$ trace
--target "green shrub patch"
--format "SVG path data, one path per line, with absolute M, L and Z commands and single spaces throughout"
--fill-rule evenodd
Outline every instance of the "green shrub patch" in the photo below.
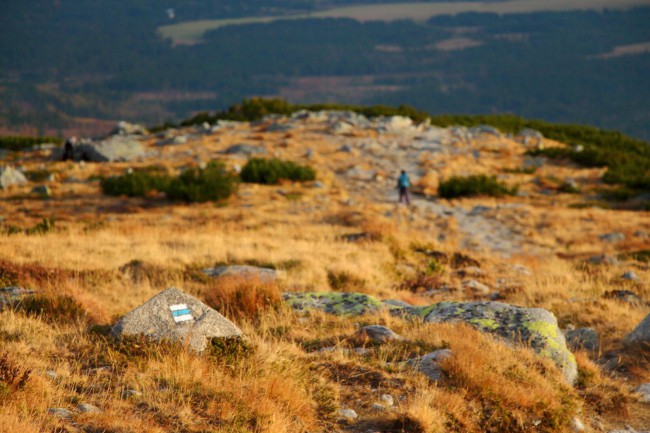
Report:
M 315 170 L 308 166 L 303 166 L 290 161 L 282 161 L 278 159 L 265 159 L 253 158 L 244 166 L 240 174 L 242 181 L 247 183 L 276 184 L 281 179 L 296 181 L 310 181 L 315 180 L 316 176 Z
M 441 182 L 438 188 L 438 193 L 440 197 L 447 198 L 452 198 L 476 196 L 484 195 L 497 197 L 501 197 L 505 195 L 515 195 L 518 191 L 518 187 L 509 187 L 502 183 L 497 181 L 496 176 L 476 175 L 466 177 L 454 176 L 447 180 Z

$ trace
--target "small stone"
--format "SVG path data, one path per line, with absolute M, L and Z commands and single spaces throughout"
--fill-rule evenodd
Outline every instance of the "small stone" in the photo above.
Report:
M 444 376 L 444 372 L 440 366 L 440 362 L 448 358 L 452 355 L 452 351 L 449 349 L 442 349 L 427 354 L 419 358 L 410 360 L 408 362 L 409 364 L 417 367 L 419 371 L 427 376 L 433 381 L 440 381 Z
M 67 409 L 63 408 L 50 408 L 49 407 L 48 412 L 56 417 L 63 419 L 69 419 L 73 417 L 74 415 L 75 414 L 71 411 Z
M 377 403 L 373 403 L 372 405 L 372 409 L 380 411 L 385 409 L 386 408 L 382 405 Z
M 626 237 L 624 233 L 618 232 L 614 232 L 605 234 L 599 236 L 600 239 L 607 242 L 617 242 L 625 240 Z
M 586 431 L 586 428 L 584 424 L 579 418 L 575 417 L 574 417 L 572 421 L 573 425 L 573 428 L 575 432 L 582 432 Z
M 591 264 L 600 265 L 618 265 L 619 261 L 616 256 L 614 256 L 606 254 L 601 254 L 599 255 L 593 256 L 587 261 Z
M 477 293 L 486 294 L 490 293 L 490 288 L 486 285 L 479 282 L 475 280 L 467 280 L 462 283 L 463 287 L 471 290 Z
M 55 371 L 51 370 L 47 370 L 45 373 L 46 377 L 47 377 L 51 380 L 55 380 L 57 377 L 57 375 Z
M 566 335 L 567 345 L 573 350 L 585 349 L 589 351 L 596 352 L 599 350 L 599 340 L 597 332 L 592 328 L 578 328 L 580 329 L 569 330 Z
M 142 396 L 143 395 L 142 392 L 136 390 L 130 389 L 129 390 L 125 390 L 123 393 L 123 397 L 128 398 L 138 398 Z
M 386 343 L 390 341 L 398 340 L 402 340 L 403 338 L 390 329 L 384 326 L 378 325 L 371 325 L 361 328 L 358 332 L 359 336 L 366 338 L 370 340 L 375 343 L 382 344 Z
M 49 197 L 51 196 L 51 192 L 50 188 L 46 185 L 42 185 L 32 188 L 31 193 L 34 194 L 45 197 Z
M 382 394 L 380 398 L 382 402 L 385 407 L 392 407 L 394 404 L 394 400 L 392 396 L 388 394 Z
M 354 410 L 350 409 L 341 409 L 343 410 L 339 410 L 339 416 L 343 419 L 349 421 L 353 421 L 357 419 L 358 417 L 357 413 Z
M 641 396 L 641 401 L 645 403 L 650 403 L 650 383 L 646 383 L 641 385 L 634 390 L 635 393 L 639 393 Z
M 640 281 L 640 279 L 636 274 L 635 272 L 631 271 L 627 271 L 622 275 L 622 279 L 623 279 L 631 281 Z
M 100 413 L 103 411 L 97 407 L 91 404 L 84 403 L 77 405 L 77 410 L 78 408 L 79 412 L 86 413 Z
M 484 275 L 485 273 L 483 270 L 478 267 L 474 266 L 470 266 L 463 268 L 456 271 L 456 275 L 457 274 L 462 277 L 479 277 Z

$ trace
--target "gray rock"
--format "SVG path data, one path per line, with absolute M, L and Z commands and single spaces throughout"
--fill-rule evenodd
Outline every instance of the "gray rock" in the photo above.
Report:
M 456 271 L 454 272 L 458 275 L 462 277 L 479 277 L 485 275 L 484 271 L 478 267 L 474 266 L 468 266 L 463 268 Z
M 382 344 L 387 343 L 393 341 L 403 340 L 403 337 L 399 335 L 387 327 L 379 325 L 370 325 L 361 328 L 358 332 L 358 335 L 371 341 L 375 343 Z
M 490 293 L 490 288 L 486 285 L 475 280 L 467 280 L 462 283 L 462 286 L 467 289 L 471 289 L 473 291 L 477 293 L 483 294 L 487 294 Z
M 640 281 L 640 279 L 636 274 L 635 272 L 631 271 L 626 271 L 622 276 L 621 278 L 626 280 L 635 281 Z
M 618 265 L 619 261 L 617 257 L 607 254 L 599 254 L 601 255 L 592 256 L 588 261 L 590 264 L 601 265 Z
M 357 293 L 339 292 L 286 292 L 282 295 L 286 303 L 295 310 L 299 311 L 316 310 L 320 310 L 332 314 L 342 316 L 354 316 L 376 312 L 383 309 L 401 309 L 393 306 L 387 305 L 369 295 Z
M 624 233 L 618 232 L 614 232 L 605 234 L 599 236 L 599 240 L 600 239 L 607 242 L 619 242 L 625 240 L 626 237 Z
M 9 186 L 25 184 L 29 181 L 22 172 L 11 166 L 0 167 L 0 189 L 8 188 Z
M 142 392 L 136 390 L 130 389 L 126 390 L 125 390 L 122 395 L 125 398 L 139 398 L 143 396 Z
M 624 345 L 633 345 L 650 344 L 650 314 L 648 314 L 631 333 L 626 336 L 624 340 Z
M 514 344 L 524 342 L 536 352 L 553 360 L 563 371 L 566 381 L 573 384 L 577 376 L 577 367 L 574 355 L 567 349 L 565 337 L 557 325 L 557 320 L 551 312 L 540 308 L 529 308 L 514 306 L 498 302 L 441 302 L 431 306 L 418 309 L 411 309 L 411 312 L 423 317 L 425 322 L 431 323 L 454 322 L 462 322 L 472 325 L 480 330 L 500 337 Z
M 191 349 L 200 352 L 206 348 L 210 339 L 222 337 L 242 337 L 242 332 L 235 325 L 216 311 L 195 298 L 182 292 L 175 288 L 170 288 L 155 296 L 144 304 L 128 313 L 114 325 L 111 332 L 114 337 L 119 338 L 125 336 L 144 335 L 155 340 L 166 340 L 184 342 L 188 342 Z
M 598 333 L 592 328 L 577 328 L 579 329 L 569 330 L 566 334 L 566 339 L 568 347 L 575 350 L 585 349 L 592 352 L 598 352 L 599 348 L 599 340 Z
M 291 131 L 294 127 L 294 125 L 290 123 L 281 123 L 275 122 L 265 128 L 265 132 L 286 132 Z
M 382 405 L 378 403 L 373 403 L 371 407 L 373 410 L 380 411 L 385 409 L 386 408 Z
M 544 137 L 542 133 L 536 130 L 528 128 L 526 128 L 519 131 L 516 135 L 517 137 L 528 138 L 539 139 L 543 139 Z
M 133 124 L 126 121 L 119 121 L 115 133 L 122 135 L 146 135 L 150 132 L 143 126 L 138 124 Z
M 610 299 L 628 303 L 632 305 L 636 306 L 644 304 L 643 300 L 639 296 L 633 292 L 628 290 L 622 290 L 618 289 L 614 290 L 608 291 L 603 294 L 603 298 Z
M 448 358 L 452 355 L 452 351 L 448 349 L 441 349 L 427 354 L 419 358 L 407 361 L 409 364 L 416 367 L 419 371 L 427 376 L 431 381 L 440 381 L 444 376 L 444 372 L 440 366 L 440 362 Z
M 46 376 L 51 380 L 56 380 L 57 376 L 57 374 L 55 371 L 51 370 L 47 370 L 45 373 Z
M 86 403 L 82 403 L 77 406 L 77 410 L 82 413 L 100 413 L 103 411 L 97 407 L 91 404 Z
M 224 151 L 225 154 L 234 155 L 239 154 L 248 156 L 253 155 L 258 155 L 269 154 L 266 148 L 262 146 L 250 144 L 243 143 L 231 146 Z
M 354 127 L 353 125 L 347 122 L 343 121 L 338 121 L 331 127 L 330 132 L 333 134 L 341 135 L 343 134 L 347 134 L 353 131 Z
M 646 383 L 641 385 L 634 390 L 634 392 L 640 394 L 641 396 L 641 401 L 646 403 L 650 403 L 650 383 Z
M 4 307 L 13 305 L 16 303 L 21 301 L 25 296 L 29 296 L 34 294 L 33 290 L 26 289 L 16 286 L 8 286 L 6 287 L 0 288 L 0 312 Z
M 376 172 L 373 170 L 364 169 L 358 166 L 354 166 L 347 171 L 346 174 L 348 177 L 356 180 L 369 181 L 375 179 Z
M 186 144 L 188 141 L 188 137 L 185 135 L 180 135 L 173 138 L 173 144 Z
M 383 303 L 388 305 L 403 308 L 407 308 L 413 306 L 407 302 L 399 300 L 390 299 L 388 300 L 383 301 Z
M 358 417 L 357 413 L 354 410 L 350 409 L 341 409 L 340 411 L 339 409 L 339 414 L 340 418 L 341 418 L 348 421 L 353 421 L 357 419 Z
M 391 407 L 394 405 L 394 401 L 393 397 L 389 394 L 382 394 L 380 398 L 380 399 L 382 403 L 385 407 Z
M 90 140 L 81 140 L 74 148 L 74 161 L 105 162 L 117 162 L 130 161 L 144 156 L 144 150 L 140 142 L 130 136 L 117 135 L 113 135 L 99 142 L 94 142 Z M 58 151 L 62 150 L 57 148 L 57 152 L 53 152 L 53 159 L 60 159 L 62 155 L 58 155 Z
M 71 411 L 67 409 L 63 408 L 50 408 L 49 407 L 48 412 L 49 413 L 56 417 L 63 419 L 68 419 L 72 418 L 75 414 Z
M 203 269 L 202 272 L 207 275 L 213 277 L 220 277 L 225 276 L 249 278 L 259 278 L 260 280 L 268 282 L 277 280 L 279 272 L 274 269 L 243 265 L 232 265 L 230 266 L 219 266 L 219 267 Z
M 573 429 L 575 432 L 582 432 L 586 431 L 586 428 L 584 424 L 579 418 L 575 417 L 572 419 L 572 423 Z
M 40 185 L 33 188 L 32 188 L 31 192 L 32 194 L 36 194 L 45 197 L 49 197 L 51 196 L 51 192 L 50 188 L 46 185 Z
M 350 145 L 346 144 L 337 149 L 338 152 L 348 153 L 352 153 L 353 152 L 353 148 Z

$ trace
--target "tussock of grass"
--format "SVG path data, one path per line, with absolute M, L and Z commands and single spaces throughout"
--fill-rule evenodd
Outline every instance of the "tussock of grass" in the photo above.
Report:
M 203 289 L 203 297 L 206 304 L 216 309 L 231 319 L 256 318 L 268 310 L 278 308 L 282 299 L 280 289 L 276 283 L 266 281 L 250 276 L 222 276 L 208 283 Z

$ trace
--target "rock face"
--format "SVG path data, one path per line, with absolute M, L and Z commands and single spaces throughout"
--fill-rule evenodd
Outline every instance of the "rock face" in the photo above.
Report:
M 7 166 L 3 167 L 0 167 L 0 189 L 3 189 L 13 185 L 18 185 L 27 183 L 28 181 L 24 174 L 20 171 L 16 169 L 11 166 Z
M 198 352 L 203 351 L 207 346 L 210 339 L 220 337 L 239 337 L 243 334 L 235 325 L 216 311 L 195 298 L 182 292 L 175 288 L 170 288 L 155 296 L 145 303 L 128 313 L 115 324 L 111 332 L 114 337 L 144 335 L 156 340 L 165 340 L 187 342 L 190 348 Z
M 464 322 L 481 330 L 501 337 L 513 343 L 524 342 L 530 346 L 534 351 L 553 360 L 562 370 L 568 383 L 573 383 L 577 376 L 577 366 L 574 356 L 567 348 L 565 338 L 558 327 L 556 317 L 545 309 L 519 307 L 497 302 L 441 302 L 428 307 L 421 308 L 417 314 L 423 317 L 425 322 L 431 323 L 454 322 Z
M 624 344 L 628 345 L 637 344 L 646 344 L 650 345 L 650 314 L 644 318 L 641 322 L 631 333 L 626 336 L 624 340 Z
M 201 271 L 206 274 L 213 277 L 228 276 L 234 276 L 248 278 L 258 278 L 263 281 L 275 281 L 278 277 L 278 272 L 274 269 L 243 265 L 232 265 L 230 266 L 223 266 L 212 268 L 206 268 Z

